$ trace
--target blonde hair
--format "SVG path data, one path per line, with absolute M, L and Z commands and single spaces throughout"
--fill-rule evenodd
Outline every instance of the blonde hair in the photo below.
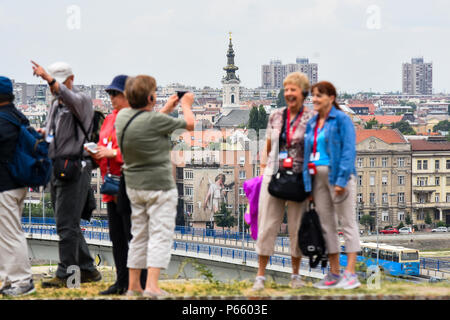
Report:
M 153 96 L 153 94 L 156 90 L 156 81 L 153 77 L 145 75 L 139 75 L 135 77 L 128 77 L 125 86 L 125 95 L 131 107 L 139 109 L 145 107 L 149 104 L 148 99 L 149 96 Z
M 288 84 L 293 84 L 299 87 L 304 92 L 308 92 L 310 88 L 310 83 L 308 78 L 306 74 L 299 72 L 293 72 L 289 74 L 288 74 L 284 80 L 283 82 L 283 86 L 285 86 Z

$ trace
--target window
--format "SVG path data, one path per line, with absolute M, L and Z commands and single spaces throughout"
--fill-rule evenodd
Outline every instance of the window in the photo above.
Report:
M 417 170 L 422 170 L 422 160 L 417 160 Z
M 357 196 L 357 201 L 358 203 L 362 203 L 363 201 L 363 194 L 362 193 L 358 193 Z
M 372 176 L 371 174 L 370 179 L 370 186 L 374 186 L 375 184 L 375 176 Z
M 239 172 L 239 179 L 246 179 L 246 171 L 242 170 L 240 171 Z
M 446 186 L 450 186 L 450 176 L 446 176 Z
M 400 221 L 404 221 L 405 219 L 405 215 L 404 211 L 398 211 L 398 220 Z
M 423 170 L 427 170 L 428 168 L 428 160 L 423 160 Z
M 184 171 L 184 179 L 192 180 L 194 178 L 193 175 L 194 177 L 193 171 Z
M 401 192 L 399 192 L 398 195 L 398 203 L 404 203 L 405 201 L 405 193 Z
M 239 195 L 241 196 L 245 196 L 244 188 L 243 187 L 239 187 Z
M 370 193 L 370 198 L 369 196 L 370 202 L 371 204 L 375 203 L 375 193 Z
M 440 202 L 440 193 L 435 193 L 435 202 L 438 203 Z
M 447 203 L 450 202 L 450 193 L 446 193 L 446 201 Z
M 418 197 L 418 202 L 421 203 L 426 203 L 426 195 L 422 194 L 420 194 L 416 197 Z
M 404 157 L 400 157 L 399 159 L 398 157 L 398 167 L 405 167 L 405 159 Z
M 435 160 L 435 170 L 441 169 L 440 168 L 440 160 Z
M 398 176 L 398 185 L 405 185 L 405 176 Z
M 440 185 L 440 177 L 435 177 L 435 185 L 438 186 Z
M 387 185 L 388 180 L 388 176 L 383 175 L 382 178 L 382 185 L 385 186 Z
M 184 191 L 184 195 L 189 196 L 193 196 L 193 187 L 191 186 L 185 186 Z
M 362 168 L 363 166 L 363 158 L 359 158 L 361 157 L 357 158 L 357 166 L 358 168 Z
M 446 160 L 446 169 L 450 169 L 450 160 Z
M 362 175 L 358 175 L 358 180 L 356 181 L 358 181 L 357 185 L 360 186 L 362 186 L 362 182 L 363 178 Z
M 384 222 L 388 222 L 389 220 L 389 212 L 387 211 L 382 211 L 382 221 Z
M 426 177 L 418 177 L 417 180 L 417 186 L 426 186 L 428 185 L 427 181 L 428 183 L 428 178 Z
M 370 167 L 375 167 L 376 159 L 377 158 L 370 158 Z
M 193 212 L 193 204 L 190 204 L 186 203 L 185 210 L 187 214 L 192 214 Z
M 387 167 L 388 163 L 388 159 L 387 157 L 383 157 L 382 160 L 382 167 L 385 168 Z
M 388 202 L 388 194 L 386 193 L 382 193 L 382 203 L 387 204 Z

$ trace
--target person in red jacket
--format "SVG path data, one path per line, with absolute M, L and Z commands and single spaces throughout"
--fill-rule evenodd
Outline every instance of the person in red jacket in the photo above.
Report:
M 112 82 L 105 90 L 109 95 L 112 103 L 113 109 L 112 113 L 105 118 L 100 131 L 96 153 L 89 152 L 99 165 L 102 178 L 103 179 L 108 172 L 113 175 L 120 176 L 123 163 L 122 156 L 119 148 L 115 130 L 115 123 L 118 112 L 122 109 L 130 107 L 128 102 L 123 93 L 127 76 L 125 75 L 119 75 L 114 78 Z M 117 205 L 117 196 L 103 194 L 102 201 L 106 203 L 108 216 L 110 238 L 113 244 L 112 248 L 114 260 L 116 268 L 116 282 L 106 290 L 99 293 L 103 295 L 107 295 L 124 294 L 128 287 L 128 270 L 127 266 L 128 244 L 131 239 L 131 220 L 129 214 L 124 213 L 119 211 Z M 146 275 L 141 276 L 142 283 L 145 284 Z

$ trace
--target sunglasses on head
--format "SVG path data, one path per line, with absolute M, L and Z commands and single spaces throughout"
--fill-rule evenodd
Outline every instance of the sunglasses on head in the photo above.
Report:
M 107 93 L 112 97 L 114 97 L 120 94 L 121 94 L 121 92 L 114 90 L 108 90 Z

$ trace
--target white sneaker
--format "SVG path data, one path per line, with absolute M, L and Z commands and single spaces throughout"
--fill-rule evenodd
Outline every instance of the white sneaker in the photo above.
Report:
M 34 280 L 30 280 L 29 284 L 16 286 L 12 286 L 8 288 L 3 289 L 1 293 L 6 296 L 22 296 L 30 294 L 36 292 L 35 287 L 33 281 Z
M 341 278 L 343 277 L 334 275 L 330 272 L 325 275 L 325 276 L 322 280 L 313 284 L 313 288 L 314 287 L 318 289 L 329 289 L 336 288 L 338 283 L 343 279 Z
M 257 276 L 255 279 L 254 286 L 253 284 L 252 291 L 260 291 L 264 290 L 265 286 L 265 282 L 266 278 L 263 276 Z
M 361 286 L 361 284 L 356 274 L 351 274 L 350 272 L 346 271 L 345 271 L 343 276 L 342 277 L 341 281 L 334 287 L 336 288 L 340 288 L 348 290 L 357 288 Z
M 292 274 L 291 277 L 291 288 L 296 289 L 303 287 L 305 284 L 303 280 L 302 280 L 300 275 L 296 274 Z

